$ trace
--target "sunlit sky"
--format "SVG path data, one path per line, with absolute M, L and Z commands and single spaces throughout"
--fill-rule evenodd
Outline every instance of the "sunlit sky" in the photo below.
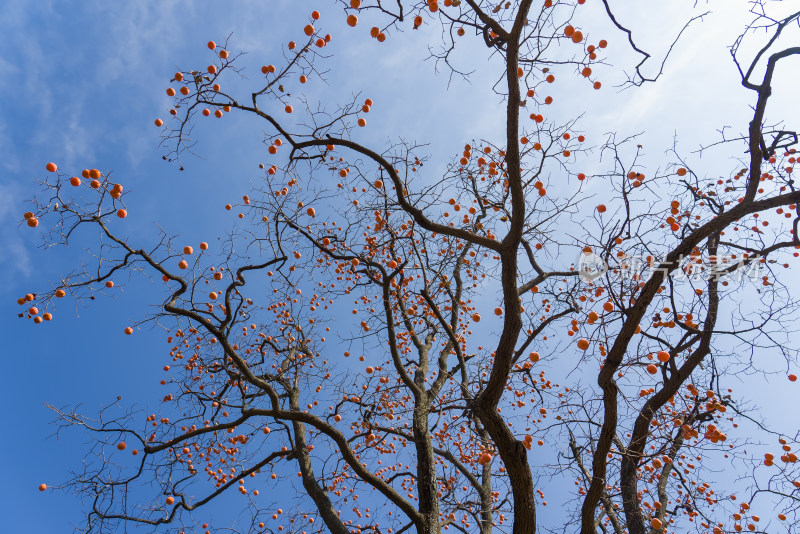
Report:
M 242 61 L 245 76 L 256 76 L 258 67 L 273 60 L 287 41 L 298 38 L 312 8 L 322 12 L 321 22 L 333 36 L 326 84 L 318 80 L 306 88 L 309 101 L 343 102 L 356 92 L 375 101 L 367 126 L 356 139 L 382 147 L 399 138 L 430 144 L 433 168 L 463 149 L 464 143 L 481 138 L 501 143 L 505 104 L 490 88 L 500 71 L 478 40 L 466 41 L 455 61 L 472 73 L 468 82 L 456 77 L 450 80 L 445 66 L 426 60 L 428 43 L 438 44 L 438 33 L 427 25 L 418 31 L 392 32 L 382 45 L 366 35 L 371 24 L 367 15 L 355 30 L 346 26 L 341 8 L 331 0 L 232 1 L 226 4 L 170 0 L 103 1 L 99 0 L 13 0 L 0 5 L 0 25 L 3 35 L 0 57 L 0 226 L 0 275 L 10 283 L 0 286 L 0 327 L 4 340 L 1 396 L 7 423 L 0 446 L 4 466 L 0 491 L 0 532 L 63 533 L 82 517 L 79 500 L 63 492 L 37 492 L 40 482 L 56 485 L 80 466 L 85 437 L 74 431 L 57 438 L 47 403 L 58 406 L 79 404 L 88 415 L 122 395 L 123 400 L 144 408 L 157 402 L 165 346 L 163 332 L 144 329 L 126 338 L 123 327 L 143 317 L 158 300 L 158 292 L 141 280 L 87 306 L 61 301 L 51 324 L 39 325 L 18 318 L 17 297 L 49 287 L 81 260 L 80 247 L 96 242 L 80 236 L 70 249 L 41 249 L 43 225 L 33 230 L 20 223 L 49 160 L 72 174 L 93 167 L 112 171 L 126 188 L 129 216 L 124 223 L 127 236 L 152 243 L 158 225 L 188 243 L 215 242 L 229 231 L 235 218 L 222 208 L 258 185 L 257 167 L 266 157 L 262 141 L 266 127 L 249 116 L 233 114 L 200 122 L 195 130 L 197 157 L 186 157 L 183 172 L 162 159 L 155 117 L 166 117 L 170 103 L 164 91 L 177 68 L 200 67 L 209 63 L 208 39 L 223 41 L 230 35 L 229 49 L 249 52 Z M 706 10 L 712 13 L 688 28 L 667 62 L 659 82 L 622 91 L 616 87 L 639 58 L 626 48 L 624 34 L 610 27 L 597 0 L 588 0 L 579 21 L 595 37 L 609 40 L 609 66 L 595 69 L 604 86 L 600 92 L 569 83 L 569 93 L 557 93 L 551 115 L 565 119 L 584 113 L 578 127 L 595 147 L 602 144 L 608 132 L 641 136 L 649 174 L 676 160 L 668 152 L 677 138 L 679 152 L 701 173 L 728 173 L 735 150 L 692 154 L 699 146 L 719 140 L 719 129 L 729 125 L 728 134 L 745 132 L 753 93 L 742 88 L 728 50 L 748 19 L 744 1 L 680 1 L 644 2 L 632 0 L 613 1 L 622 22 L 631 25 L 639 46 L 653 53 L 651 73 L 686 20 Z M 796 60 L 777 73 L 767 122 L 784 121 L 791 130 L 800 123 L 797 102 L 791 100 L 800 64 Z M 779 410 L 789 395 L 797 395 L 783 379 L 755 393 L 768 411 Z M 587 192 L 603 199 L 604 187 L 588 185 Z M 557 513 L 555 501 L 541 515 Z

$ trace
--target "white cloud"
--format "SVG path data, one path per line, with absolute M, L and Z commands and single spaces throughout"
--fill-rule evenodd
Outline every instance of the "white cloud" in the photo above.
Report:
M 0 184 L 0 243 L 3 243 L 4 253 L 0 255 L 0 275 L 6 280 L 16 278 L 18 274 L 28 277 L 31 272 L 31 262 L 25 243 L 20 236 L 17 227 L 17 222 L 20 218 L 18 213 L 19 207 L 19 188 L 12 184 Z
M 0 122 L 0 163 L 5 170 L 11 172 L 17 172 L 20 167 L 20 163 L 16 146 L 13 138 L 8 131 L 8 127 L 4 122 Z

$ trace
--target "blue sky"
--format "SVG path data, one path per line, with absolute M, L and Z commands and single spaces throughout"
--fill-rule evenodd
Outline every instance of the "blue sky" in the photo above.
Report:
M 209 64 L 208 39 L 221 41 L 231 34 L 231 49 L 248 51 L 245 74 L 253 75 L 291 39 L 297 39 L 311 9 L 318 9 L 334 37 L 327 84 L 308 84 L 308 99 L 346 100 L 354 92 L 376 101 L 362 138 L 382 144 L 388 139 L 401 137 L 432 144 L 433 167 L 474 138 L 500 139 L 503 105 L 485 82 L 498 74 L 480 46 L 464 47 L 476 60 L 471 84 L 434 75 L 434 63 L 425 60 L 427 40 L 436 36 L 427 30 L 392 35 L 384 45 L 363 36 L 371 25 L 368 20 L 351 30 L 333 1 L 236 1 L 223 8 L 208 2 L 138 0 L 134 2 L 18 0 L 0 6 L 0 27 L 5 35 L 0 56 L 0 91 L 4 95 L 0 115 L 0 241 L 6 250 L 0 257 L 0 275 L 11 283 L 0 286 L 0 326 L 5 342 L 1 400 L 6 407 L 8 431 L 0 442 L 4 484 L 0 487 L 0 532 L 68 532 L 66 524 L 80 519 L 80 502 L 58 492 L 38 493 L 38 483 L 65 480 L 69 468 L 79 466 L 85 437 L 73 432 L 55 439 L 52 413 L 43 405 L 80 404 L 89 415 L 118 396 L 143 408 L 159 398 L 158 369 L 163 365 L 164 337 L 161 332 L 145 330 L 125 339 L 123 327 L 142 317 L 159 293 L 150 284 L 136 281 L 87 307 L 61 302 L 53 322 L 45 326 L 18 319 L 17 297 L 46 287 L 81 259 L 81 246 L 95 243 L 93 236 L 80 236 L 72 248 L 42 250 L 39 232 L 18 224 L 48 160 L 75 174 L 85 167 L 112 170 L 129 193 L 126 233 L 145 242 L 155 237 L 154 222 L 189 243 L 214 242 L 229 229 L 234 219 L 222 207 L 248 193 L 258 177 L 257 165 L 264 160 L 263 127 L 248 117 L 234 114 L 200 123 L 195 131 L 201 158 L 186 158 L 183 172 L 161 159 L 155 117 L 166 117 L 169 101 L 164 92 L 175 69 Z M 598 134 L 593 144 L 601 144 L 603 133 L 614 130 L 629 134 L 647 131 L 642 138 L 653 170 L 660 165 L 676 131 L 686 153 L 714 137 L 716 128 L 725 123 L 742 132 L 752 94 L 740 87 L 725 46 L 733 41 L 745 18 L 734 8 L 744 3 L 716 1 L 706 6 L 714 12 L 679 43 L 660 83 L 622 92 L 613 88 L 620 74 L 598 68 L 607 89 L 561 94 L 552 114 L 566 118 L 576 109 L 585 111 L 580 128 Z M 679 7 L 692 2 L 627 2 L 631 20 L 639 20 L 642 45 L 659 51 L 680 26 Z M 781 118 L 798 125 L 798 107 L 781 89 L 770 106 L 790 111 Z M 778 406 L 785 394 L 797 395 L 780 382 L 761 399 L 766 406 Z M 622 50 L 623 35 L 606 26 L 596 31 Z M 715 160 L 694 159 L 697 168 L 713 173 Z M 775 86 L 789 87 L 790 70 L 779 71 Z M 632 56 L 621 50 L 614 63 L 631 65 Z M 597 15 L 597 5 L 587 7 L 587 19 Z M 586 191 L 602 199 L 603 189 Z

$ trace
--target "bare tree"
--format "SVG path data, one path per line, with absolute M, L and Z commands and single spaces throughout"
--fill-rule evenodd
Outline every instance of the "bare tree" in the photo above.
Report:
M 732 374 L 759 370 L 756 353 L 770 349 L 795 363 L 798 345 L 791 338 L 797 303 L 778 271 L 798 249 L 799 192 L 793 186 L 795 132 L 764 126 L 775 70 L 800 47 L 778 47 L 780 35 L 797 29 L 800 12 L 773 19 L 762 2 L 753 2 L 754 21 L 730 49 L 744 86 L 754 92 L 753 116 L 743 136 L 715 144 L 744 156 L 727 178 L 701 176 L 674 147 L 672 164 L 652 177 L 641 173 L 638 139 L 613 133 L 596 151 L 584 147 L 578 118 L 561 125 L 544 116 L 542 90 L 558 74 L 600 88 L 591 66 L 604 61 L 605 41 L 592 44 L 570 23 L 584 0 L 532 2 L 353 0 L 343 5 L 353 26 L 359 13 L 380 14 L 385 25 L 371 30 L 379 41 L 411 24 L 441 24 L 443 41 L 431 53 L 451 76 L 469 76 L 450 60 L 462 38 L 479 37 L 503 70 L 493 87 L 505 103 L 505 139 L 472 141 L 435 177 L 425 169 L 431 147 L 402 139 L 380 148 L 354 141 L 351 133 L 363 124 L 373 102 L 357 98 L 340 105 L 309 103 L 286 89 L 323 75 L 329 41 L 312 15 L 303 40 L 289 44 L 280 63 L 264 66 L 262 83 L 245 96 L 228 93 L 221 80 L 241 72 L 228 44 L 208 43 L 216 59 L 206 68 L 180 71 L 173 79 L 175 104 L 164 130 L 165 159 L 179 161 L 193 150 L 191 128 L 200 116 L 247 113 L 266 127 L 269 158 L 260 187 L 238 207 L 245 222 L 219 256 L 178 245 L 167 235 L 148 249 L 122 237 L 114 217 L 125 218 L 124 190 L 107 174 L 87 169 L 83 182 L 53 168 L 27 224 L 48 223 L 50 244 L 68 245 L 74 232 L 88 230 L 102 236 L 92 262 L 62 277 L 55 290 L 19 299 L 38 323 L 59 297 L 91 298 L 119 273 L 135 271 L 160 276 L 168 289 L 160 310 L 141 322 L 169 330 L 171 364 L 163 381 L 170 386 L 160 413 L 146 416 L 117 404 L 90 418 L 56 407 L 60 426 L 85 428 L 95 439 L 83 468 L 65 487 L 89 498 L 86 532 L 116 532 L 132 523 L 181 532 L 192 525 L 192 514 L 227 492 L 240 491 L 248 517 L 240 532 L 406 532 L 579 531 L 583 532 L 763 531 L 753 509 L 757 505 L 797 512 L 795 437 L 776 435 L 784 449 L 779 457 L 753 458 L 742 442 L 729 442 L 725 431 L 742 419 L 761 425 L 757 409 L 738 403 L 725 385 Z M 598 176 L 617 194 L 614 205 L 591 205 L 570 154 L 598 157 L 607 170 Z M 575 494 L 563 503 L 564 525 L 537 527 L 537 507 L 550 480 L 575 480 Z M 282 487 L 286 465 L 295 466 L 305 494 L 286 513 L 257 499 L 259 486 Z M 749 495 L 735 502 L 724 488 L 712 488 L 713 474 L 705 460 L 715 456 L 737 461 Z M 656 74 L 644 74 L 650 54 L 642 49 L 605 0 L 605 13 L 642 58 L 628 78 L 629 88 L 657 81 L 672 47 L 662 53 Z M 567 350 L 582 355 L 575 385 L 553 383 L 535 362 Z M 496 335 L 476 334 L 487 290 L 496 292 L 503 326 Z M 356 363 L 343 366 L 325 338 L 336 335 Z M 352 321 L 332 312 L 335 304 L 353 298 Z M 572 184 L 567 195 L 548 192 L 550 176 Z M 555 464 L 536 453 L 546 440 L 555 446 Z M 745 61 L 750 40 L 765 34 L 768 41 Z M 303 113 L 303 127 L 288 125 L 287 113 Z

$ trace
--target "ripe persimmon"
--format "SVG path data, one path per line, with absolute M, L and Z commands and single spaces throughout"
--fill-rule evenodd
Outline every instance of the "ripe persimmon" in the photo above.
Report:
M 577 341 L 577 345 L 579 349 L 584 350 L 584 351 L 588 349 L 590 344 L 588 340 L 583 338 L 582 338 Z
M 41 483 L 38 488 L 40 492 L 46 491 L 47 487 L 48 486 L 44 483 Z
M 50 162 L 46 164 L 46 170 L 50 172 L 55 172 L 57 171 L 57 167 L 55 163 Z
M 124 333 L 127 335 L 131 335 L 133 332 L 133 331 L 132 327 L 127 327 L 124 329 Z

